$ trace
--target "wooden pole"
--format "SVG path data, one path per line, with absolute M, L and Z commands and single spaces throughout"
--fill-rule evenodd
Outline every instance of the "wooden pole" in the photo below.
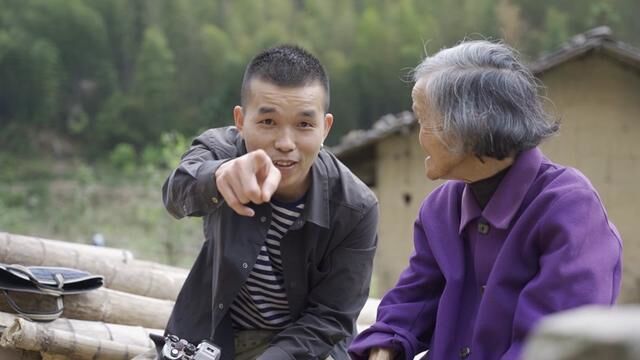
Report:
M 132 259 L 129 264 L 133 266 L 138 266 L 155 270 L 168 273 L 173 275 L 179 278 L 186 278 L 190 270 L 184 268 L 173 266 L 145 260 Z
M 54 354 L 47 353 L 41 353 L 42 359 L 43 360 L 68 360 L 67 356 Z
M 69 261 L 74 262 L 80 261 L 80 255 L 91 255 L 112 261 L 125 264 L 133 260 L 133 254 L 126 250 L 114 248 L 100 247 L 85 244 L 65 242 L 63 241 L 5 233 L 0 233 L 0 259 L 4 259 L 7 255 L 15 252 L 19 249 L 28 249 L 28 251 L 20 251 L 19 254 L 26 254 L 25 260 L 34 265 L 40 265 L 45 264 L 52 260 L 51 257 L 57 258 L 58 256 L 70 258 Z M 21 260 L 16 262 L 23 263 Z
M 54 321 L 39 323 L 44 328 L 64 331 L 102 340 L 110 340 L 120 343 L 145 347 L 153 347 L 154 345 L 149 336 L 151 333 L 163 336 L 163 330 L 159 329 L 149 329 L 138 326 L 121 325 L 94 321 L 88 321 L 64 318 L 60 318 Z M 9 328 L 18 317 L 18 315 L 0 312 L 0 327 Z
M 28 351 L 20 349 L 0 347 L 0 359 L 5 360 L 39 360 L 42 358 L 40 353 L 32 351 Z
M 161 299 L 175 300 L 187 275 L 187 270 L 154 263 L 146 261 L 134 260 L 128 251 L 117 249 L 102 248 L 81 244 L 68 243 L 5 233 L 0 233 L 0 262 L 11 264 L 15 263 L 27 266 L 57 266 L 73 268 L 104 276 L 106 287 L 124 292 Z
M 50 354 L 64 355 L 69 359 L 116 360 L 129 359 L 148 350 L 148 347 L 121 344 L 113 341 L 101 340 L 60 330 L 46 328 L 36 323 L 24 319 L 18 318 L 10 327 L 5 330 L 0 340 L 0 345 L 6 347 L 13 347 L 26 350 L 44 352 Z
M 64 310 L 62 317 L 73 319 L 96 321 L 117 324 L 139 326 L 154 329 L 164 329 L 173 307 L 174 302 L 131 294 L 105 288 L 95 290 L 81 294 L 64 296 Z M 24 310 L 38 310 L 43 311 L 52 310 L 55 306 L 55 298 L 51 296 L 27 293 L 9 292 L 17 304 Z M 6 300 L 4 295 L 0 295 L 0 311 L 15 313 Z
M 377 309 L 380 303 L 380 299 L 372 298 L 368 298 L 366 302 L 357 319 L 357 323 L 364 326 L 369 326 L 373 325 L 376 321 Z

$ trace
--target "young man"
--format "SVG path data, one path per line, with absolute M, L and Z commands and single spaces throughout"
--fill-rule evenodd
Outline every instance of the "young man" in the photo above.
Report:
M 241 105 L 232 110 L 236 126 L 208 130 L 197 138 L 163 186 L 163 201 L 168 211 L 177 218 L 188 216 L 203 216 L 205 241 L 176 302 L 166 332 L 195 344 L 206 338 L 222 349 L 222 359 L 347 359 L 346 347 L 355 331 L 355 321 L 367 298 L 377 237 L 378 210 L 375 195 L 331 154 L 323 149 L 323 143 L 333 123 L 333 115 L 327 112 L 329 103 L 329 80 L 320 62 L 303 49 L 292 46 L 281 46 L 261 52 L 248 64 L 242 84 Z

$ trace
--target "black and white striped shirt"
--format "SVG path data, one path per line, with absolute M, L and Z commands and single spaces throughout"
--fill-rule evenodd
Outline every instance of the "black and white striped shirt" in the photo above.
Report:
M 283 203 L 272 200 L 272 220 L 268 230 L 265 244 L 261 248 L 257 260 L 246 281 L 230 308 L 230 313 L 235 329 L 283 329 L 292 322 L 288 301 L 284 286 L 281 255 L 280 250 L 280 241 L 293 223 L 300 215 L 304 207 L 304 198 L 294 203 Z

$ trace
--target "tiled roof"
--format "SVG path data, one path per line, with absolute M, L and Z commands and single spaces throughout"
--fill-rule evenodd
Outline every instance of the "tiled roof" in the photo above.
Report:
M 368 130 L 353 130 L 347 133 L 341 140 L 339 144 L 331 148 L 332 153 L 339 157 L 347 155 L 387 137 L 392 134 L 399 133 L 408 133 L 416 122 L 414 115 L 411 111 L 406 111 L 395 115 L 389 114 L 382 117 L 374 123 L 372 128 Z
M 629 65 L 640 68 L 640 50 L 622 42 L 615 40 L 609 27 L 602 26 L 590 30 L 586 32 L 573 37 L 559 48 L 551 53 L 545 54 L 536 61 L 530 65 L 531 71 L 537 75 L 567 61 L 574 59 L 591 51 L 601 51 Z

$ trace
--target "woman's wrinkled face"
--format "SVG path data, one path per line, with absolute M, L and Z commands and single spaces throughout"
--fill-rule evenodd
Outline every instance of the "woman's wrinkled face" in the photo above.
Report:
M 466 176 L 472 156 L 454 151 L 445 143 L 443 139 L 447 139 L 447 135 L 443 134 L 442 121 L 442 117 L 432 106 L 429 102 L 426 92 L 426 79 L 420 79 L 415 85 L 412 91 L 413 111 L 419 122 L 420 127 L 419 134 L 419 141 L 426 155 L 425 161 L 426 177 L 432 180 L 444 179 L 459 180 L 466 180 Z

